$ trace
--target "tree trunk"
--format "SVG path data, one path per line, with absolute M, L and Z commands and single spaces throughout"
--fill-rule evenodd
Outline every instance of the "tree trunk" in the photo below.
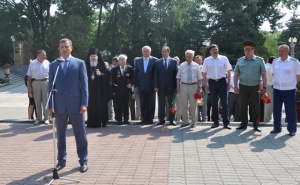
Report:
M 117 26 L 117 10 L 118 0 L 115 0 L 114 11 L 114 16 L 113 27 L 112 42 L 112 56 L 115 56 L 116 50 L 117 49 L 115 45 L 116 45 L 115 42 L 116 38 Z
M 101 26 L 102 13 L 103 1 L 101 0 L 100 3 L 100 11 L 98 21 L 98 27 L 97 31 L 96 44 L 95 43 L 96 48 L 99 48 L 100 46 L 100 40 Z

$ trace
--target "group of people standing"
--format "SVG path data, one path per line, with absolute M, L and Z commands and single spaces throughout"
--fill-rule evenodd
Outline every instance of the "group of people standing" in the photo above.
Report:
M 246 129 L 249 121 L 249 115 L 255 131 L 261 132 L 260 121 L 270 121 L 272 113 L 274 112 L 274 129 L 271 133 L 281 132 L 281 125 L 280 121 L 283 102 L 285 105 L 287 114 L 288 130 L 291 136 L 295 135 L 296 131 L 296 114 L 295 103 L 296 85 L 299 81 L 299 61 L 289 56 L 289 47 L 286 45 L 281 45 L 278 49 L 279 58 L 271 57 L 266 65 L 264 59 L 254 54 L 256 45 L 253 41 L 246 41 L 241 44 L 244 50 L 244 56 L 239 58 L 235 66 L 231 65 L 227 57 L 219 54 L 219 49 L 218 45 L 213 44 L 208 47 L 209 57 L 205 58 L 202 64 L 202 56 L 198 55 L 194 56 L 194 51 L 188 49 L 185 53 L 185 61 L 180 64 L 179 57 L 170 58 L 170 48 L 164 45 L 161 50 L 162 57 L 159 60 L 151 55 L 151 48 L 147 46 L 142 47 L 142 57 L 135 58 L 134 67 L 126 64 L 127 56 L 123 54 L 117 58 L 118 62 L 117 67 L 111 68 L 111 75 L 113 102 L 115 109 L 115 118 L 118 123 L 123 123 L 128 124 L 129 116 L 129 108 L 135 103 L 131 99 L 138 100 L 136 105 L 139 105 L 141 116 L 141 124 L 153 123 L 155 110 L 156 92 L 158 99 L 158 125 L 164 125 L 168 118 L 170 125 L 177 126 L 176 120 L 182 119 L 181 127 L 191 126 L 192 128 L 196 127 L 198 120 L 206 121 L 209 116 L 207 113 L 208 98 L 212 111 L 212 128 L 220 127 L 219 119 L 220 107 L 222 107 L 223 128 L 227 129 L 231 129 L 230 122 L 231 115 L 234 115 L 234 121 L 239 121 L 242 123 L 236 129 Z M 268 91 L 272 99 L 272 104 L 266 105 L 265 110 L 261 109 L 261 103 L 260 96 Z M 196 92 L 200 92 L 203 99 L 203 105 L 199 106 L 194 96 Z M 176 107 L 177 112 L 170 109 Z M 288 90 L 292 94 L 286 95 Z M 280 99 L 275 98 L 280 95 Z M 278 94 L 277 90 L 282 93 Z M 274 87 L 274 97 L 273 92 Z
M 55 169 L 60 170 L 66 165 L 66 132 L 67 124 L 71 123 L 74 131 L 81 172 L 87 172 L 87 141 L 84 114 L 87 110 L 87 127 L 106 127 L 108 120 L 112 118 L 112 110 L 114 110 L 116 121 L 121 124 L 129 124 L 129 106 L 132 111 L 135 103 L 137 107 L 136 115 L 130 118 L 140 117 L 141 123 L 146 124 L 154 123 L 156 92 L 158 96 L 158 125 L 164 125 L 167 117 L 171 126 L 177 126 L 176 120 L 182 119 L 181 127 L 191 126 L 193 128 L 197 126 L 197 116 L 199 112 L 199 106 L 194 96 L 197 92 L 202 94 L 203 102 L 201 109 L 202 120 L 206 122 L 208 96 L 211 102 L 213 123 L 211 128 L 219 127 L 219 101 L 222 108 L 223 129 L 231 129 L 229 117 L 234 113 L 234 118 L 242 122 L 236 129 L 246 129 L 248 125 L 248 106 L 251 110 L 251 118 L 254 130 L 261 132 L 259 124 L 260 108 L 260 95 L 267 91 L 274 95 L 273 102 L 274 127 L 271 133 L 278 133 L 282 131 L 281 120 L 282 106 L 284 102 L 288 124 L 287 128 L 290 136 L 294 136 L 297 130 L 296 117 L 296 85 L 300 80 L 300 66 L 299 61 L 289 56 L 289 48 L 286 44 L 278 47 L 279 58 L 273 60 L 273 64 L 265 65 L 263 58 L 254 55 L 256 44 L 250 41 L 246 41 L 242 43 L 245 55 L 238 60 L 234 69 L 226 56 L 220 55 L 218 45 L 213 44 L 208 47 L 210 56 L 204 59 L 203 64 L 201 55 L 194 56 L 195 52 L 191 50 L 185 50 L 185 61 L 180 64 L 179 57 L 171 58 L 169 46 L 163 46 L 161 50 L 162 57 L 158 59 L 151 55 L 151 48 L 147 46 L 142 47 L 142 57 L 135 58 L 133 67 L 127 64 L 127 57 L 124 53 L 113 59 L 113 67 L 104 62 L 98 49 L 90 48 L 86 62 L 71 55 L 73 48 L 71 40 L 66 38 L 59 41 L 59 49 L 61 56 L 56 60 L 50 63 L 46 60 L 46 51 L 40 49 L 37 54 L 37 59 L 32 62 L 29 67 L 27 84 L 29 97 L 34 97 L 37 110 L 37 120 L 34 124 L 39 124 L 42 120 L 42 104 L 45 111 L 47 95 L 52 89 L 55 79 L 55 92 L 53 96 L 48 105 L 49 113 L 55 112 L 55 121 L 58 134 L 58 163 Z M 268 84 L 266 72 L 272 74 L 273 84 Z M 48 120 L 46 112 L 44 118 L 45 124 Z

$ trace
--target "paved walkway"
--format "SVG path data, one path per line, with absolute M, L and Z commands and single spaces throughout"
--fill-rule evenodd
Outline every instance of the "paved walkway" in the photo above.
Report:
M 223 128 L 210 129 L 211 123 L 200 123 L 195 129 L 166 126 L 144 125 L 119 125 L 111 124 L 106 128 L 87 129 L 89 145 L 89 170 L 85 173 L 80 173 L 73 132 L 70 124 L 68 129 L 67 146 L 68 158 L 66 167 L 60 171 L 58 175 L 80 180 L 80 184 L 114 184 L 118 185 L 133 184 L 177 185 L 202 184 L 252 184 L 256 185 L 281 184 L 285 185 L 300 184 L 300 134 L 290 138 L 285 126 L 282 133 L 276 134 L 268 134 L 272 128 L 270 123 L 263 124 L 262 133 L 254 132 L 250 127 L 243 131 L 221 129 Z M 46 125 L 34 126 L 21 120 L 26 120 L 27 100 L 26 87 L 19 80 L 8 86 L 0 88 L 0 114 L 1 118 L 0 129 L 0 157 L 1 161 L 0 176 L 0 184 L 21 185 L 47 184 L 51 180 L 54 163 L 52 132 L 52 125 Z M 53 184 L 78 184 L 60 179 L 55 180 Z M 234 128 L 238 123 L 232 123 Z
M 226 130 L 220 128 L 212 129 L 207 126 L 199 126 L 194 129 L 165 126 L 150 126 L 128 125 L 124 126 L 110 125 L 106 128 L 87 129 L 89 145 L 89 170 L 85 174 L 80 173 L 73 132 L 70 126 L 68 130 L 67 147 L 68 156 L 67 165 L 59 174 L 65 177 L 81 180 L 79 184 L 166 184 L 174 185 L 191 184 L 294 184 L 300 184 L 300 136 L 289 137 L 286 130 L 279 134 L 269 135 L 270 127 L 264 127 L 262 133 L 255 132 L 250 128 L 244 131 Z M 1 160 L 0 177 L 0 184 L 47 184 L 51 179 L 53 164 L 52 126 L 34 126 L 30 124 L 2 124 L 0 126 L 0 156 Z M 59 179 L 52 184 L 77 184 Z
M 17 75 L 13 73 L 10 73 L 10 78 L 9 82 L 10 84 L 6 86 L 0 88 L 0 121 L 18 121 L 22 120 L 23 121 L 27 120 L 28 116 L 27 110 L 28 104 L 29 99 L 28 101 L 27 89 L 24 82 L 24 78 Z M 0 68 L 0 77 L 4 78 L 4 72 L 2 68 Z

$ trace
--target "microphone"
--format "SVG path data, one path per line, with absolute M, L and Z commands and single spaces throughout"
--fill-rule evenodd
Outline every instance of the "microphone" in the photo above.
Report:
M 58 58 L 55 60 L 59 62 L 58 63 L 64 62 L 65 60 Z

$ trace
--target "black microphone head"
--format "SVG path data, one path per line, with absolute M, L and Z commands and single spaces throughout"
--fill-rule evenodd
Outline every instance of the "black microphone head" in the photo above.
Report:
M 59 61 L 57 62 L 59 63 L 64 62 L 64 60 L 59 58 L 55 60 Z

